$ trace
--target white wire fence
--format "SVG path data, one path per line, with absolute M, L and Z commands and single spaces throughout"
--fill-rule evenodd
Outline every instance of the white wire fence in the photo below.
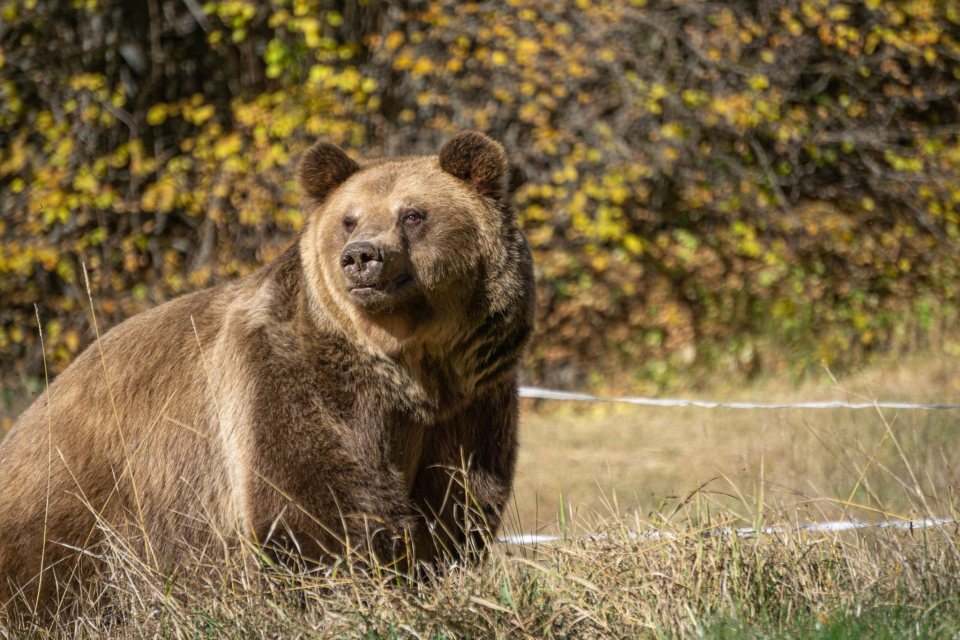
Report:
M 652 398 L 646 397 L 602 397 L 586 394 L 543 389 L 535 387 L 520 387 L 519 392 L 521 398 L 602 403 L 622 403 L 658 407 L 685 407 L 743 409 L 891 409 L 918 410 L 953 410 L 960 409 L 960 404 L 922 404 L 902 402 L 890 402 L 882 401 L 853 403 L 840 401 L 785 403 L 776 403 L 722 402 L 692 399 Z

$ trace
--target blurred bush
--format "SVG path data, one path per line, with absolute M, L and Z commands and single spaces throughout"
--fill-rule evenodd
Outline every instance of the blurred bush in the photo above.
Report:
M 531 379 L 555 386 L 594 383 L 623 370 L 633 374 L 618 385 L 671 384 L 680 372 L 724 371 L 748 377 L 766 366 L 800 374 L 824 361 L 845 366 L 931 344 L 930 339 L 960 356 L 957 314 L 960 267 L 960 10 L 956 1 L 672 1 L 344 2 L 325 0 L 144 0 L 0 0 L 0 356 L 6 376 L 42 373 L 33 305 L 39 306 L 51 363 L 61 370 L 90 338 L 81 263 L 89 265 L 97 314 L 103 326 L 175 296 L 251 270 L 287 245 L 302 222 L 292 170 L 298 154 L 318 136 L 341 145 L 359 157 L 432 153 L 456 130 L 476 128 L 502 140 L 527 179 L 514 194 L 537 264 L 540 299 L 538 335 L 527 364 Z

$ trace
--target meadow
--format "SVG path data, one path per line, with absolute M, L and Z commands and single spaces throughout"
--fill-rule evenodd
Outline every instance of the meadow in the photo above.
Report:
M 521 433 L 522 442 L 516 492 L 516 510 L 525 531 L 555 521 L 560 498 L 576 513 L 614 515 L 670 509 L 694 491 L 714 495 L 721 505 L 728 496 L 758 495 L 771 504 L 787 504 L 823 496 L 848 498 L 868 506 L 879 502 L 904 513 L 911 505 L 902 488 L 909 483 L 907 462 L 917 466 L 926 491 L 945 491 L 957 483 L 952 474 L 960 467 L 960 440 L 956 439 L 960 411 L 809 409 L 750 410 L 640 407 L 629 405 L 526 400 Z M 802 401 L 871 402 L 875 399 L 919 403 L 956 403 L 960 398 L 960 363 L 951 356 L 917 356 L 836 376 L 827 368 L 798 385 L 784 377 L 768 376 L 747 385 L 722 381 L 681 388 L 667 395 L 680 398 L 786 404 Z

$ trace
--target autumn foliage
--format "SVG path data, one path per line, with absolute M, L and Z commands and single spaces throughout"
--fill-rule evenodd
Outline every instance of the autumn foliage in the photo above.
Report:
M 288 245 L 303 220 L 292 170 L 299 153 L 319 137 L 364 156 L 434 153 L 454 131 L 477 128 L 503 141 L 518 169 L 514 197 L 535 257 L 540 295 L 538 335 L 526 365 L 529 377 L 548 385 L 576 386 L 625 369 L 635 376 L 618 384 L 670 383 L 679 371 L 725 370 L 748 376 L 766 366 L 800 373 L 822 361 L 847 364 L 928 344 L 935 330 L 944 349 L 960 355 L 956 318 L 960 277 L 960 10 L 955 3 L 821 0 L 711 3 L 688 0 L 464 2 L 460 0 L 388 2 L 197 0 L 1 0 L 0 19 L 0 358 L 6 378 L 43 375 L 33 305 L 38 305 L 51 366 L 61 370 L 92 337 L 81 265 L 87 264 L 101 328 L 165 300 L 249 272 Z

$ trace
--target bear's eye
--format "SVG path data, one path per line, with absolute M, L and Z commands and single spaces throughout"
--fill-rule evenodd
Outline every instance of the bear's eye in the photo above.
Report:
M 343 219 L 343 227 L 347 233 L 352 233 L 356 226 L 356 220 L 348 217 Z
M 403 221 L 406 225 L 413 226 L 417 225 L 421 222 L 423 218 L 423 214 L 419 211 L 414 209 L 410 209 L 403 212 L 402 217 Z

